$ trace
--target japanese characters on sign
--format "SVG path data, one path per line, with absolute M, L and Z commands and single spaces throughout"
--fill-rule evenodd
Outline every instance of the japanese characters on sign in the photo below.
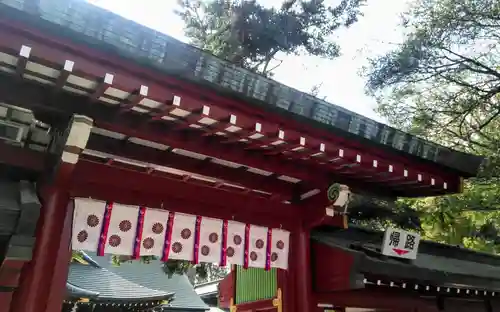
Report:
M 407 259 L 415 259 L 417 258 L 419 242 L 420 242 L 420 234 L 410 232 L 400 229 L 388 228 L 385 233 L 383 241 L 382 250 L 382 254 L 389 256 Z

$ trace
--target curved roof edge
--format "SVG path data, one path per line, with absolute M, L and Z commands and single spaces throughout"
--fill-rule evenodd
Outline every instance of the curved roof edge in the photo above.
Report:
M 78 298 L 97 298 L 99 295 L 99 293 L 94 291 L 88 290 L 74 285 L 68 282 L 66 282 L 66 287 L 67 293 L 69 297 Z

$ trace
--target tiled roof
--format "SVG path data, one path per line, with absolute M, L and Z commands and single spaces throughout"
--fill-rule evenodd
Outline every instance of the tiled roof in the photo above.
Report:
M 68 283 L 79 288 L 87 292 L 93 292 L 98 294 L 97 300 L 139 301 L 148 300 L 162 300 L 166 299 L 172 295 L 172 291 L 168 291 L 151 288 L 137 284 L 110 271 L 104 268 L 95 267 L 91 265 L 85 265 L 77 263 L 71 263 L 68 278 Z
M 193 286 L 186 275 L 173 275 L 170 279 L 163 271 L 161 262 L 153 260 L 148 264 L 141 263 L 137 261 L 124 263 L 119 266 L 114 266 L 111 262 L 109 256 L 98 257 L 94 254 L 88 253 L 97 264 L 113 273 L 135 284 L 159 291 L 171 293 L 175 293 L 173 300 L 164 308 L 179 310 L 208 310 L 209 308 L 196 293 Z
M 98 292 L 90 291 L 74 285 L 68 282 L 66 284 L 67 294 L 69 297 L 78 298 L 96 298 L 100 295 L 99 294 Z

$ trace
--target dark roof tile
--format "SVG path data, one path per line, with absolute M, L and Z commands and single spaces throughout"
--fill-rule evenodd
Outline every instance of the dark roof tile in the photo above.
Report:
M 196 293 L 193 286 L 186 275 L 174 275 L 170 278 L 165 274 L 160 261 L 154 260 L 147 264 L 136 261 L 123 263 L 119 266 L 116 266 L 111 263 L 109 256 L 99 257 L 92 253 L 88 253 L 100 266 L 127 280 L 136 284 L 160 291 L 175 293 L 174 299 L 169 303 L 169 307 L 178 309 L 201 310 L 208 310 L 209 308 Z
M 129 301 L 152 300 L 161 300 L 166 299 L 172 295 L 172 291 L 167 291 L 163 289 L 156 289 L 135 283 L 104 268 L 95 267 L 90 265 L 86 265 L 75 263 L 71 263 L 68 277 L 68 283 L 86 291 L 94 292 L 98 293 L 97 300 L 125 300 Z

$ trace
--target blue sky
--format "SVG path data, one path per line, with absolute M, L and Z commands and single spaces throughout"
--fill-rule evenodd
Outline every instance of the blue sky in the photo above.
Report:
M 290 56 L 282 55 L 277 57 L 284 62 L 275 72 L 275 79 L 280 82 L 303 91 L 309 91 L 312 86 L 323 83 L 320 94 L 326 97 L 328 101 L 376 120 L 383 121 L 373 110 L 376 104 L 374 99 L 364 95 L 364 79 L 359 76 L 359 71 L 366 62 L 368 57 L 380 55 L 394 47 L 394 44 L 402 41 L 402 33 L 398 27 L 400 14 L 407 6 L 406 0 L 368 0 L 368 4 L 364 9 L 364 15 L 358 23 L 348 29 L 337 32 L 337 41 L 341 48 L 342 56 L 333 60 L 329 60 L 307 56 Z M 188 43 L 183 31 L 183 23 L 179 17 L 174 14 L 177 0 L 88 0 L 92 3 L 122 16 Z M 259 0 L 262 4 L 270 6 L 280 4 L 283 0 Z

